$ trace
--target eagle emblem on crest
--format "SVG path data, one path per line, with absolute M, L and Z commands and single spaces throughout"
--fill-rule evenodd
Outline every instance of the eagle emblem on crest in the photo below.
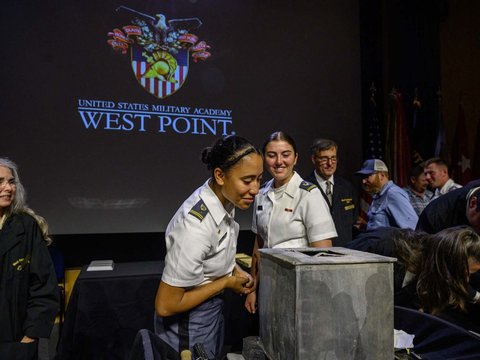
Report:
M 115 11 L 124 12 L 132 16 L 131 23 L 108 33 L 109 38 L 106 42 L 115 50 L 125 55 L 130 51 L 132 69 L 139 84 L 150 93 L 158 98 L 163 99 L 173 94 L 181 88 L 187 78 L 190 56 L 196 62 L 207 59 L 212 55 L 209 51 L 210 47 L 205 41 L 199 41 L 198 36 L 193 32 L 203 24 L 198 18 L 191 18 L 167 20 L 164 14 L 149 15 L 121 5 Z

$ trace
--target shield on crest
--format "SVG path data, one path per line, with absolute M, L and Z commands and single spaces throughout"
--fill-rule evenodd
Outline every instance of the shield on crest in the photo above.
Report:
M 173 94 L 181 88 L 185 81 L 188 73 L 189 65 L 189 49 L 179 49 L 176 54 L 164 50 L 154 51 L 151 55 L 146 53 L 143 47 L 136 44 L 131 45 L 131 61 L 132 69 L 139 84 L 147 91 L 159 99 L 165 98 Z

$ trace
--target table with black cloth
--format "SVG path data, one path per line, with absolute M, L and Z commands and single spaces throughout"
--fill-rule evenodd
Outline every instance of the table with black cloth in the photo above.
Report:
M 113 271 L 86 271 L 86 265 L 82 269 L 73 289 L 66 311 L 57 353 L 57 359 L 87 359 L 91 360 L 100 359 L 127 359 L 136 334 L 142 327 L 153 331 L 154 319 L 154 300 L 161 277 L 164 265 L 164 261 L 150 261 L 146 262 L 116 263 Z
M 154 302 L 156 293 L 161 277 L 164 265 L 164 261 L 149 261 L 145 262 L 116 263 L 113 271 L 86 271 L 86 265 L 82 269 L 73 289 L 66 311 L 57 353 L 57 359 L 62 360 L 128 359 L 137 332 L 141 329 L 146 329 L 154 331 Z M 225 345 L 232 350 L 241 350 L 242 339 L 248 336 L 258 334 L 258 326 L 255 321 L 255 317 L 247 313 L 243 304 L 245 299 L 230 291 L 225 291 Z

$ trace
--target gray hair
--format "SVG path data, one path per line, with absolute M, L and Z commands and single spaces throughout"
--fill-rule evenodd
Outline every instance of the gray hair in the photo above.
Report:
M 13 214 L 26 213 L 33 217 L 36 221 L 39 226 L 45 241 L 49 245 L 53 242 L 49 234 L 48 229 L 48 224 L 45 219 L 37 214 L 31 209 L 26 205 L 26 191 L 20 180 L 18 172 L 18 166 L 12 161 L 7 158 L 0 157 L 0 166 L 8 168 L 11 171 L 15 181 L 16 189 L 15 195 L 10 206 L 5 210 L 5 214 L 7 217 Z
M 313 155 L 314 155 L 318 152 L 328 150 L 333 148 L 338 149 L 338 147 L 335 141 L 328 139 L 316 139 L 310 148 L 312 156 Z
M 15 180 L 16 188 L 16 192 L 11 205 L 6 209 L 5 213 L 8 217 L 11 214 L 17 213 L 25 211 L 26 205 L 26 191 L 21 182 L 19 177 L 18 170 L 18 166 L 12 161 L 7 158 L 0 158 L 0 166 L 10 169 Z

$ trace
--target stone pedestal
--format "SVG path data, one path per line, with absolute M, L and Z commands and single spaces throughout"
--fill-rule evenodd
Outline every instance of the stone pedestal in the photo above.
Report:
M 396 259 L 338 247 L 318 249 L 313 248 L 297 249 L 260 249 L 260 287 L 259 291 L 260 337 L 267 356 L 272 360 L 363 359 L 393 359 L 393 263 Z

